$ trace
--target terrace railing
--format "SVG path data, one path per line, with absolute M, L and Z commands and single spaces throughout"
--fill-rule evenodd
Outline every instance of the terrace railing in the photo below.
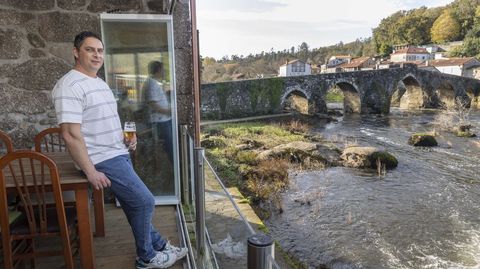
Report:
M 214 269 L 233 268 L 264 269 L 279 268 L 274 258 L 273 241 L 258 230 L 261 223 L 251 210 L 250 206 L 236 188 L 227 188 L 206 157 L 202 148 L 194 148 L 193 138 L 188 134 L 187 126 L 181 126 L 180 131 L 181 142 L 180 146 L 181 158 L 182 184 L 181 188 L 182 192 L 183 221 L 189 244 L 192 249 L 191 265 L 195 268 L 210 268 Z M 249 216 L 245 216 L 246 212 L 252 212 Z

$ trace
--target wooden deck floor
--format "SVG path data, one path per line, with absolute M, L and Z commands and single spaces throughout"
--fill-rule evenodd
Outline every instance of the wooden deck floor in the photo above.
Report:
M 106 237 L 94 237 L 94 250 L 96 262 L 96 268 L 115 269 L 130 269 L 134 268 L 136 254 L 133 236 L 127 220 L 123 212 L 120 208 L 116 208 L 113 204 L 105 204 L 105 223 Z M 175 206 L 156 206 L 155 213 L 153 221 L 154 225 L 161 233 L 163 237 L 171 241 L 172 244 L 179 245 L 180 231 L 180 227 L 177 227 L 177 215 Z M 64 263 L 63 258 L 59 257 L 37 259 L 37 268 L 42 269 L 49 269 L 64 268 Z M 188 267 L 183 265 L 186 257 L 171 267 L 173 269 L 181 269 Z M 81 268 L 78 255 L 76 257 L 76 268 Z

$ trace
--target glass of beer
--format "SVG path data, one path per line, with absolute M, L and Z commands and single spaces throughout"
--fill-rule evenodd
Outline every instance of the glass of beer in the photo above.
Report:
M 136 129 L 135 122 L 126 121 L 124 125 L 124 135 L 127 145 L 129 145 L 132 139 L 136 137 Z

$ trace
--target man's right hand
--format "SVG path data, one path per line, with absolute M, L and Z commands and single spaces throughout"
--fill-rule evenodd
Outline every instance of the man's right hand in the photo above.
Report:
M 87 174 L 87 178 L 88 180 L 96 190 L 99 190 L 110 186 L 111 184 L 110 180 L 106 177 L 104 173 L 96 171 L 90 172 L 92 173 Z

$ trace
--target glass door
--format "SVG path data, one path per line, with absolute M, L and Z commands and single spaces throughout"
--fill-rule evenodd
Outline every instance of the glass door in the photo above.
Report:
M 156 198 L 156 204 L 177 204 L 179 200 L 179 177 L 178 148 L 175 79 L 172 16 L 168 15 L 122 14 L 101 14 L 101 21 L 102 35 L 105 51 L 105 75 L 106 81 L 112 89 L 117 98 L 118 109 L 122 122 L 131 121 L 136 122 L 137 141 L 137 150 L 131 154 L 137 173 L 144 181 Z

